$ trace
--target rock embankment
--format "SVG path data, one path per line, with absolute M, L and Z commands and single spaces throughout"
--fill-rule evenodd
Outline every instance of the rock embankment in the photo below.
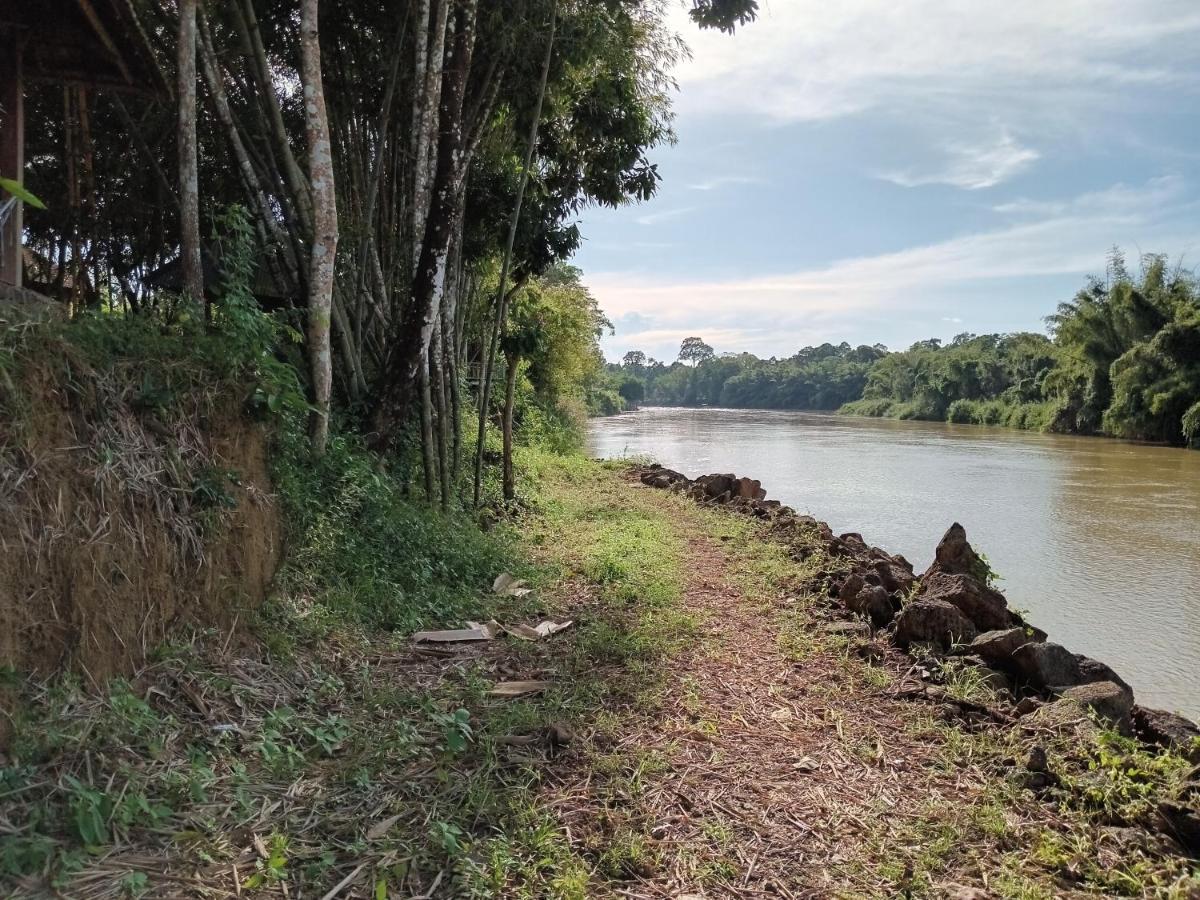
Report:
M 769 499 L 758 480 L 727 474 L 710 474 L 693 479 L 657 464 L 638 470 L 643 485 L 678 492 L 694 500 L 769 521 L 774 534 L 787 541 L 799 559 L 824 551 L 830 561 L 808 587 L 827 594 L 832 604 L 851 620 L 845 627 L 880 632 L 900 648 L 957 657 L 963 664 L 975 667 L 1012 707 L 1001 718 L 1012 719 L 1028 716 L 1049 720 L 1054 703 L 1064 698 L 1078 703 L 1125 735 L 1188 756 L 1200 764 L 1200 729 L 1188 719 L 1170 712 L 1136 705 L 1132 687 L 1107 665 L 1056 643 L 1009 607 L 1003 594 L 993 586 L 991 569 L 969 544 L 963 526 L 953 523 L 937 546 L 933 564 L 919 576 L 905 558 L 868 545 L 858 533 L 835 534 L 827 524 Z M 1173 811 L 1184 819 L 1173 822 L 1176 833 L 1193 833 L 1200 853 L 1200 811 Z M 1200 797 L 1200 766 L 1195 793 Z

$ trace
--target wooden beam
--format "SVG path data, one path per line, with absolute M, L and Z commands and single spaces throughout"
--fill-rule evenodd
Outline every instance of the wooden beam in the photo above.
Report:
M 24 162 L 24 116 L 22 70 L 22 43 L 18 31 L 11 29 L 0 33 L 0 106 L 3 110 L 3 116 L 0 120 L 0 176 L 23 182 Z M 20 287 L 22 283 L 22 262 L 23 204 L 18 200 L 11 208 L 0 239 L 0 283 Z M 10 199 L 5 192 L 0 191 L 0 203 Z

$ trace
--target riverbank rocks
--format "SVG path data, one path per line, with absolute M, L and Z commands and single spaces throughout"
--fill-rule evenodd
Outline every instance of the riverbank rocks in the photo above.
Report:
M 1005 596 L 989 584 L 992 574 L 987 561 L 974 550 L 961 523 L 953 523 L 939 541 L 930 567 L 918 578 L 906 558 L 869 545 L 860 533 L 848 532 L 836 536 L 828 524 L 767 498 L 759 480 L 728 473 L 713 473 L 693 479 L 657 464 L 634 470 L 642 485 L 682 493 L 698 502 L 770 522 L 770 533 L 785 544 L 792 558 L 802 561 L 823 553 L 833 558 L 808 580 L 807 589 L 826 594 L 840 605 L 853 621 L 826 626 L 831 633 L 868 637 L 872 629 L 889 628 L 893 642 L 903 648 L 925 643 L 956 654 L 962 665 L 973 667 L 997 690 L 1009 689 L 1017 716 L 1026 716 L 1039 727 L 1097 728 L 1088 715 L 1095 714 L 1145 743 L 1167 748 L 1200 763 L 1200 727 L 1172 713 L 1135 706 L 1132 688 L 1110 666 L 1047 641 L 1047 635 L 1008 607 Z
M 1186 778 L 1172 799 L 1160 805 L 1159 812 L 1175 838 L 1193 857 L 1200 857 L 1200 766 L 1196 766 Z
M 1061 691 L 1061 695 L 1078 703 L 1082 706 L 1095 712 L 1101 719 L 1105 720 L 1124 733 L 1129 733 L 1131 726 L 1130 716 L 1133 706 L 1132 692 L 1112 681 L 1097 681 L 1068 688 Z
M 954 645 L 970 642 L 976 635 L 976 628 L 957 606 L 940 599 L 918 599 L 903 606 L 896 620 L 895 639 L 903 648 L 915 643 L 935 644 L 946 650 Z
M 968 653 L 978 656 L 990 666 L 1008 667 L 1011 663 L 1011 657 L 1016 650 L 1032 640 L 1023 627 L 1014 627 L 1005 629 L 987 631 L 976 636 L 967 649 Z
M 987 572 L 987 567 L 973 549 L 967 539 L 965 530 L 961 524 L 954 522 L 944 534 L 935 551 L 935 560 L 925 574 L 926 578 L 938 572 L 954 575 L 968 575 L 979 578 Z
M 1046 689 L 1075 686 L 1081 682 L 1081 674 L 1078 662 L 1073 654 L 1057 643 L 1028 643 L 1021 646 L 1014 651 L 1011 657 L 1012 662 L 1018 674 L 1026 681 L 1039 688 Z
M 937 570 L 922 576 L 920 596 L 925 599 L 937 599 L 956 605 L 978 629 L 985 631 L 1008 628 L 1014 624 L 1012 615 L 1002 594 L 983 584 L 970 575 L 949 573 Z
M 639 481 L 648 486 L 664 489 L 680 483 L 684 483 L 690 480 L 682 473 L 663 467 L 658 464 L 653 464 L 641 472 Z
M 1200 727 L 1182 716 L 1171 712 L 1134 705 L 1131 715 L 1134 734 L 1140 740 L 1172 751 L 1195 763 L 1200 763 Z

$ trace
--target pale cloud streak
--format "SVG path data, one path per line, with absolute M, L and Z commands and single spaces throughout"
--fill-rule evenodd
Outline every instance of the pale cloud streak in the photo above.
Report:
M 669 209 L 637 216 L 634 221 L 638 224 L 644 226 L 650 226 L 677 218 L 688 214 L 695 211 L 696 207 L 692 206 Z
M 690 190 L 706 192 L 733 185 L 746 185 L 763 183 L 763 179 L 755 176 L 735 175 L 720 175 L 687 185 Z
M 948 185 L 968 190 L 977 190 L 992 187 L 1015 176 L 1029 167 L 1040 155 L 1035 149 L 1020 144 L 1008 131 L 1002 131 L 997 139 L 979 144 L 952 143 L 945 148 L 946 164 L 935 171 L 929 172 L 904 171 L 879 174 L 879 178 L 904 187 L 914 187 L 936 184 Z
M 1200 226 L 1186 201 L 1186 183 L 1174 177 L 1156 179 L 1140 186 L 1117 185 L 1067 201 L 1047 216 L 877 256 L 843 259 L 826 266 L 777 275 L 709 281 L 665 280 L 636 273 L 592 273 L 585 278 L 604 311 L 616 321 L 634 315 L 635 329 L 618 328 L 618 334 L 604 343 L 610 352 L 636 347 L 659 355 L 684 336 L 698 333 L 720 350 L 750 350 L 787 355 L 807 343 L 838 339 L 862 331 L 864 320 L 890 321 L 871 340 L 900 345 L 892 331 L 898 318 L 924 322 L 965 318 L 945 315 L 947 301 L 956 302 L 962 289 L 1033 276 L 1079 275 L 1102 270 L 1104 249 L 1115 244 L 1147 246 L 1177 255 L 1194 251 L 1200 243 Z

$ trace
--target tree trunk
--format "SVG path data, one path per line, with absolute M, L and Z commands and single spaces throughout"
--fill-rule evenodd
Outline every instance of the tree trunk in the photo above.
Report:
M 523 169 L 509 225 L 496 300 L 496 311 L 490 344 L 484 363 L 484 369 L 481 379 L 478 426 L 474 479 L 474 503 L 477 507 L 481 501 L 483 444 L 486 430 L 487 412 L 493 368 L 501 330 L 507 311 L 506 283 L 511 265 L 513 249 L 521 208 L 535 149 L 542 107 L 546 91 L 549 69 L 554 46 L 557 6 L 556 1 L 551 8 L 551 17 L 546 50 L 541 71 L 539 92 L 530 128 Z
M 334 176 L 327 115 L 323 89 L 318 21 L 318 0 L 301 0 L 301 68 L 312 200 L 314 231 L 311 249 L 307 337 L 312 380 L 314 411 L 311 424 L 312 450 L 317 457 L 324 454 L 328 435 L 332 373 L 330 342 L 330 324 L 338 229 Z
M 181 270 L 184 295 L 197 302 L 202 302 L 204 297 L 203 275 L 200 248 L 197 133 L 196 128 L 196 48 L 197 44 L 196 29 L 197 0 L 179 0 L 179 24 L 177 58 L 178 82 L 178 157 L 181 206 Z
M 503 457 L 503 496 L 506 501 L 515 500 L 515 481 L 512 456 L 513 442 L 513 418 L 515 403 L 515 389 L 520 359 L 516 354 L 506 352 L 505 356 L 507 368 L 504 405 L 502 417 Z

